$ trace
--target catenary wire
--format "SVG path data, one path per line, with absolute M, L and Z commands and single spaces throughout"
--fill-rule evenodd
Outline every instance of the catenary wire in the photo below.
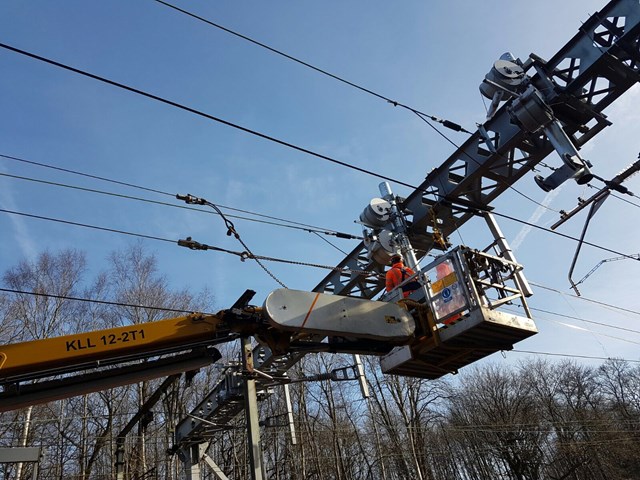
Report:
M 471 134 L 471 133 L 459 125 L 454 123 L 420 111 L 355 83 L 327 71 L 270 46 L 202 17 L 162 0 L 154 0 L 156 2 L 211 26 L 242 39 L 267 50 L 322 74 L 380 99 L 396 107 L 400 107 L 416 114 L 422 115 L 445 126 L 453 130 Z
M 604 302 L 588 298 L 583 296 L 579 296 L 569 293 L 563 292 L 554 288 L 549 287 L 532 281 L 528 282 L 534 286 L 565 296 L 567 296 L 598 305 L 636 315 L 640 315 L 639 311 L 628 309 L 614 305 L 609 304 Z
M 38 215 L 21 212 L 5 209 L 0 209 L 0 212 L 55 222 L 88 228 L 116 233 L 161 241 L 166 242 L 177 243 L 173 240 L 154 236 L 87 224 Z M 276 261 L 298 265 L 311 266 L 318 268 L 332 269 L 338 271 L 343 271 L 336 267 L 322 266 L 318 264 L 285 260 L 272 257 L 256 256 L 260 260 Z M 560 235 L 566 238 L 578 241 L 578 239 L 574 237 L 547 229 L 516 218 L 498 213 L 494 211 L 493 214 L 521 223 L 535 227 L 554 234 Z M 207 245 L 205 249 L 218 251 L 235 255 L 245 259 L 252 257 L 246 255 L 246 252 L 236 252 L 213 246 Z M 583 242 L 593 247 L 636 260 L 640 260 L 630 255 L 615 251 L 590 242 Z M 378 275 L 374 272 L 367 272 L 352 270 L 349 271 Z
M 175 208 L 191 210 L 203 213 L 214 214 L 208 210 L 149 199 L 84 187 L 39 179 L 9 174 L 0 172 L 0 176 L 54 186 L 115 197 Z M 307 226 L 290 225 L 230 214 L 226 214 L 227 217 L 237 219 L 270 225 L 281 227 L 305 231 L 309 233 L 321 234 L 335 236 L 339 238 L 356 239 L 360 240 L 363 238 L 334 230 L 303 224 Z M 277 217 L 272 217 L 247 211 L 246 213 L 262 217 L 278 219 Z M 231 210 L 240 210 L 220 205 L 220 208 Z M 278 220 L 294 223 L 299 223 L 288 220 L 280 219 Z
M 583 322 L 615 329 L 632 333 L 640 334 L 640 330 L 636 330 L 596 321 L 586 319 L 581 317 L 573 316 L 551 311 L 534 307 L 530 307 L 529 306 L 530 310 L 553 315 L 570 319 L 582 321 Z
M 514 349 L 507 352 L 509 352 L 529 354 L 547 356 L 557 356 L 573 358 L 599 360 L 608 361 L 616 359 L 631 363 L 640 363 L 640 360 L 623 359 L 619 359 L 615 357 L 602 357 L 583 355 L 571 354 L 548 352 L 532 351 L 526 350 Z
M 37 296 L 82 302 L 106 305 L 146 309 L 189 314 L 194 313 L 194 310 L 187 310 L 153 306 L 132 304 L 120 302 L 102 300 L 79 297 L 50 294 L 39 292 L 25 291 L 16 289 L 0 288 L 0 291 L 7 293 L 22 294 L 26 295 Z M 212 313 L 200 312 L 201 313 L 213 315 Z
M 240 252 L 214 246 L 197 243 L 202 247 L 200 248 L 189 247 L 198 250 L 211 250 L 236 256 L 243 261 L 247 259 L 254 259 L 281 263 L 299 266 L 304 266 L 348 273 L 353 273 L 375 277 L 382 277 L 378 272 L 365 270 L 347 269 L 326 265 L 267 256 L 250 254 L 246 251 Z M 176 244 L 178 241 L 160 237 L 104 227 L 54 218 L 10 210 L 0 208 L 0 212 L 10 214 L 70 225 L 75 226 L 131 236 Z M 195 244 L 198 242 L 190 242 Z
M 222 119 L 198 110 L 146 92 L 64 64 L 2 43 L 0 43 L 0 47 L 14 52 L 23 55 L 105 83 L 158 101 L 223 124 L 273 142 L 350 169 L 375 177 L 393 182 L 417 191 L 417 187 L 408 183 L 359 167 L 350 164 L 276 138 Z M 540 229 L 577 241 L 577 238 L 555 231 L 503 214 L 492 212 L 496 215 Z M 633 258 L 626 254 L 585 241 L 584 244 L 626 257 Z
M 173 194 L 156 189 L 142 186 L 130 183 L 58 167 L 17 157 L 4 154 L 0 154 L 0 157 L 25 163 L 53 169 L 121 185 L 174 197 Z M 207 213 L 212 213 L 208 211 L 186 206 L 170 204 L 165 202 L 161 202 L 91 189 L 29 178 L 0 173 L 0 175 L 15 178 L 82 190 L 109 195 L 133 199 L 145 202 L 154 203 L 171 206 L 176 208 L 191 209 Z M 219 205 L 220 208 L 249 214 L 261 217 L 273 219 L 307 227 L 310 229 L 299 228 L 308 232 L 312 229 L 321 233 L 332 235 L 343 238 L 348 237 L 356 239 L 362 238 L 333 230 L 271 216 L 225 206 Z M 499 216 L 537 228 L 573 240 L 578 241 L 578 239 L 554 230 L 539 226 L 514 217 L 507 216 L 494 211 L 495 215 Z M 637 258 L 585 241 L 585 244 L 611 252 L 631 259 L 638 260 Z M 258 220 L 245 218 L 239 216 L 227 215 L 231 217 L 258 222 Z M 287 227 L 285 224 L 280 226 Z
M 155 236 L 131 232 L 75 222 L 19 212 L 4 209 L 0 209 L 0 212 L 24 216 L 76 226 L 143 238 L 172 243 L 177 241 Z M 345 271 L 336 267 L 306 262 L 301 262 L 273 257 L 251 255 L 250 257 L 242 254 L 246 252 L 238 252 L 218 247 L 207 245 L 207 250 L 212 250 L 224 253 L 235 255 L 241 258 L 250 258 L 255 257 L 261 260 L 325 269 Z M 529 282 L 534 286 L 548 290 L 562 295 L 566 295 L 597 304 L 618 310 L 639 315 L 640 312 L 609 304 L 595 300 L 580 296 L 580 297 L 557 290 L 534 282 Z M 637 333 L 639 333 L 633 330 L 592 321 L 577 317 L 570 316 L 531 307 L 532 309 L 546 313 L 562 316 L 587 322 Z M 376 272 L 348 270 L 352 272 L 370 275 L 377 275 Z
M 189 204 L 205 205 L 214 209 L 215 213 L 221 217 L 227 229 L 227 235 L 232 236 L 244 247 L 247 254 L 247 258 L 253 259 L 265 273 L 266 273 L 275 281 L 284 288 L 288 288 L 283 282 L 260 261 L 257 256 L 253 254 L 251 250 L 241 237 L 234 224 L 224 214 L 217 205 L 202 198 L 195 197 L 189 194 L 183 195 L 177 194 L 176 198 L 186 201 Z
M 0 42 L 0 47 L 14 52 L 58 67 L 99 81 L 152 99 L 206 118 L 239 130 L 244 132 L 321 159 L 359 172 L 385 180 L 416 190 L 418 187 L 394 178 L 371 171 L 325 155 L 257 131 L 214 116 L 193 108 L 141 90 L 79 69 Z M 412 110 L 419 117 L 438 133 L 455 147 L 460 148 L 450 139 L 436 128 L 425 118 L 425 114 Z M 509 184 L 511 189 L 538 205 L 549 208 L 520 192 Z M 469 156 L 474 161 L 476 160 Z
M 420 118 L 431 128 L 449 143 L 457 149 L 461 148 L 458 144 L 449 138 L 449 137 L 439 130 L 420 114 L 416 112 L 416 115 Z M 543 204 L 523 193 L 517 189 L 512 185 L 506 184 L 508 188 L 512 190 L 524 198 L 533 203 L 548 210 L 559 213 L 557 210 L 553 209 L 548 206 Z M 472 161 L 480 166 L 479 162 L 472 157 L 466 152 L 463 151 L 466 157 L 468 157 Z
M 587 328 L 555 320 L 542 318 L 543 317 L 536 317 L 540 320 L 558 324 L 566 327 L 590 333 L 593 335 L 598 336 L 604 337 L 637 345 L 640 345 L 640 342 L 631 340 L 627 338 L 623 338 L 614 336 L 599 332 L 595 332 Z M 616 327 L 610 326 L 612 328 Z
M 556 231 L 550 229 L 506 214 L 502 214 L 494 210 L 490 212 L 494 215 L 541 230 L 546 232 L 555 234 L 561 237 L 575 241 L 580 242 L 581 240 L 576 237 Z M 586 245 L 621 256 L 638 261 L 640 260 L 631 254 L 627 254 L 584 240 L 582 239 L 582 244 Z
M 272 142 L 312 156 L 328 162 L 332 163 L 378 178 L 390 181 L 416 190 L 416 187 L 407 183 L 345 162 L 260 132 L 223 119 L 194 108 L 176 102 L 112 80 L 88 72 L 18 48 L 0 42 L 0 47 L 18 54 L 29 57 L 78 74 L 157 101 L 219 123 Z
M 84 177 L 93 178 L 107 182 L 156 193 L 175 198 L 175 194 L 135 184 L 100 176 L 94 175 L 76 170 L 72 170 L 51 165 L 45 163 L 37 162 L 0 153 L 0 157 L 20 162 L 61 171 Z M 327 230 L 332 232 L 341 233 L 331 229 L 326 229 L 313 225 L 264 214 L 218 204 L 219 207 L 225 210 L 253 215 L 257 217 L 268 218 L 272 220 L 276 220 L 319 230 Z M 190 208 L 182 205 L 181 208 Z M 210 213 L 208 210 L 201 210 L 205 212 Z
M 345 251 L 340 248 L 316 232 L 310 232 L 312 233 L 319 237 L 322 240 L 327 243 L 334 248 L 342 253 L 346 255 L 348 255 L 348 252 Z
M 98 304 L 136 308 L 140 308 L 178 313 L 183 313 L 190 314 L 195 312 L 192 310 L 186 310 L 144 305 L 130 304 L 126 303 L 101 300 L 79 297 L 49 294 L 40 292 L 34 292 L 15 289 L 11 289 L 0 287 L 0 291 L 7 293 L 21 294 L 75 301 Z M 613 357 L 599 357 L 595 356 L 571 354 L 552 352 L 545 352 L 514 349 L 505 352 L 521 353 L 548 356 L 559 356 L 572 358 L 589 359 L 608 361 L 616 359 L 631 363 L 640 363 L 640 360 L 636 360 Z M 212 314 L 205 312 L 200 312 L 204 314 Z
M 418 188 L 412 185 L 347 163 L 318 153 L 248 128 L 227 121 L 192 108 L 134 88 L 75 68 L 41 56 L 1 43 L 1 47 L 19 54 L 27 56 L 76 73 L 147 97 L 193 113 L 226 125 L 257 136 L 311 155 L 316 157 L 372 176 L 391 181 L 400 185 L 406 186 L 415 190 Z M 533 227 L 557 234 L 566 238 L 577 240 L 576 238 L 506 215 L 493 212 L 498 216 L 520 222 Z M 629 256 L 623 253 L 585 241 L 584 244 L 623 256 Z

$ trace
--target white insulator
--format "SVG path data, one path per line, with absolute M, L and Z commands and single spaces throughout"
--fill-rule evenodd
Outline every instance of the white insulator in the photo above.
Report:
M 390 203 L 383 199 L 379 198 L 373 198 L 361 214 L 359 218 L 363 224 L 372 228 L 378 228 L 382 227 L 389 222 L 391 210 L 391 206 Z
M 512 96 L 509 92 L 516 90 L 525 78 L 525 72 L 517 63 L 504 59 L 500 59 L 495 62 L 491 70 L 485 75 L 485 79 L 480 86 L 480 91 L 486 98 L 493 99 L 496 92 L 500 91 L 504 92 L 502 99 L 506 100 Z
M 378 234 L 374 242 L 371 242 L 368 246 L 369 251 L 368 256 L 377 263 L 381 265 L 388 265 L 393 255 L 398 253 L 399 249 L 395 238 L 395 234 L 386 230 L 384 230 Z

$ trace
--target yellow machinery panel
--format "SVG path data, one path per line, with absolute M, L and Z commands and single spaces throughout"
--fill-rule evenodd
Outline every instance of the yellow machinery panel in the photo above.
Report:
M 46 339 L 36 340 L 15 344 L 0 346 L 0 379 L 41 370 L 49 370 L 89 362 L 94 362 L 164 349 L 174 346 L 207 340 L 214 334 L 222 320 L 219 316 L 193 314 L 159 321 L 88 332 Z

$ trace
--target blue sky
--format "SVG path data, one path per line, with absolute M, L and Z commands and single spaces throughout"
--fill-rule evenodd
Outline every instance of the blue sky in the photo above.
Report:
M 152 1 L 7 1 L 0 3 L 0 41 L 171 100 L 354 165 L 417 184 L 455 149 L 414 115 Z M 372 196 L 378 196 L 378 180 L 139 96 L 19 55 L 0 48 L 0 153 L 174 193 L 191 193 L 216 203 L 359 235 L 361 230 L 354 221 Z M 176 5 L 415 108 L 464 125 L 469 130 L 484 119 L 485 108 L 477 87 L 495 60 L 506 50 L 523 59 L 531 52 L 548 59 L 576 33 L 581 23 L 606 2 L 581 0 L 559 2 L 445 1 L 207 2 L 175 1 Z M 216 216 L 0 177 L 0 208 L 177 240 L 186 237 L 232 250 L 243 250 Z M 256 304 L 278 285 L 256 265 L 221 253 L 191 251 L 169 243 L 144 240 L 175 288 L 212 289 L 218 308 L 227 308 L 247 287 L 257 291 Z M 87 252 L 90 267 L 96 272 L 104 267 L 108 253 L 131 244 L 129 237 L 0 213 L 0 271 L 45 249 L 77 248 Z M 638 359 L 639 334 L 540 313 L 535 316 L 541 333 L 516 347 L 528 350 Z M 576 243 L 498 218 L 529 280 L 570 294 L 566 277 Z M 605 112 L 614 124 L 588 144 L 582 154 L 592 161 L 595 173 L 609 179 L 635 160 L 638 154 L 640 90 L 636 87 Z M 336 265 L 344 255 L 316 236 L 306 232 L 235 220 L 238 232 L 255 254 L 329 265 Z M 637 253 L 639 208 L 610 197 L 592 222 L 587 240 L 626 253 Z M 582 287 L 583 296 L 636 311 L 640 309 L 636 287 L 640 265 L 632 260 L 604 264 Z M 637 330 L 638 314 L 617 311 L 536 287 L 532 307 Z M 168 197 L 1 159 L 0 172 L 182 204 Z M 595 191 L 569 182 L 547 197 L 528 175 L 517 184 L 518 189 L 555 210 L 568 210 Z M 495 204 L 496 211 L 549 227 L 559 216 L 507 191 Z M 326 275 L 325 270 L 269 263 L 270 270 L 290 288 L 311 289 Z M 483 222 L 471 222 L 450 240 L 481 248 L 487 244 Z M 585 247 L 576 270 L 577 279 L 611 254 Z M 563 233 L 580 235 L 584 213 L 560 228 Z M 349 252 L 356 242 L 328 237 L 335 245 Z M 462 144 L 466 135 L 445 130 L 451 141 Z M 640 194 L 635 176 L 626 185 Z M 392 185 L 396 194 L 409 194 L 405 187 Z M 546 163 L 560 165 L 553 154 Z

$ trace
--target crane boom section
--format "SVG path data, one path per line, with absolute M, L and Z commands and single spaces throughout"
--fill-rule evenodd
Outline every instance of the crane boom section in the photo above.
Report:
M 92 362 L 97 362 L 135 354 L 159 352 L 172 347 L 186 346 L 213 338 L 223 320 L 220 315 L 193 314 L 159 321 L 94 331 L 0 346 L 0 380 L 37 371 L 57 369 Z

